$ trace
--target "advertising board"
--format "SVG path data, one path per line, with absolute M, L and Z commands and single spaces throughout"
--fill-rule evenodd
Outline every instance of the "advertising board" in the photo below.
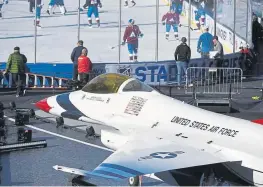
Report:
M 158 63 L 154 62 L 135 63 L 115 64 L 103 64 L 105 65 L 98 64 L 94 64 L 93 67 L 95 70 L 98 74 L 105 73 L 121 73 L 135 78 L 150 85 L 165 85 L 175 83 L 177 83 L 177 68 L 176 63 L 173 59 L 169 61 L 163 61 Z M 225 55 L 224 60 L 222 67 L 227 68 L 242 68 L 241 66 L 243 59 L 240 53 L 232 54 Z M 201 67 L 202 59 L 191 59 L 187 67 Z M 211 58 L 210 65 L 211 65 L 213 61 Z

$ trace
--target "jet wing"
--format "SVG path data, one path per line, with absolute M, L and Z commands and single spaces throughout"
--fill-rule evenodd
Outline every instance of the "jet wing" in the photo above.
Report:
M 183 141 L 179 141 L 175 143 L 170 141 L 163 140 L 150 138 L 145 137 L 144 140 L 140 139 L 136 140 L 136 139 L 131 140 L 128 142 L 121 148 L 108 157 L 106 160 L 91 172 L 83 170 L 73 171 L 73 168 L 68 168 L 61 166 L 55 166 L 54 168 L 65 172 L 74 173 L 78 173 L 78 175 L 104 177 L 104 178 L 120 180 L 131 177 L 171 170 L 178 169 L 187 168 L 196 166 L 207 165 L 216 163 L 220 163 L 232 161 L 237 161 L 227 157 L 225 154 L 220 154 L 221 150 L 213 147 L 206 143 L 202 144 L 194 145 L 188 144 Z

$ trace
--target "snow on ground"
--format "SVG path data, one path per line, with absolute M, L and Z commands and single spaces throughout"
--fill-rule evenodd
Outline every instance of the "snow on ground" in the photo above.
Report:
M 60 14 L 59 8 L 56 9 L 56 14 L 49 16 L 46 12 L 48 6 L 49 0 L 43 0 L 44 5 L 42 11 L 41 24 L 43 28 L 38 30 L 37 45 L 37 62 L 60 63 L 70 63 L 70 55 L 77 42 L 78 14 L 77 10 L 78 6 L 78 1 L 74 0 L 64 0 L 68 13 L 64 16 Z M 28 58 L 28 62 L 34 62 L 34 14 L 29 13 L 29 5 L 27 0 L 10 0 L 8 4 L 3 6 L 4 18 L 0 20 L 0 62 L 5 62 L 15 46 L 19 46 L 21 50 Z M 81 38 L 84 42 L 84 46 L 88 47 L 90 59 L 95 63 L 118 62 L 118 48 L 112 50 L 111 47 L 118 44 L 118 38 L 119 0 L 102 0 L 103 7 L 100 10 L 101 28 L 97 28 L 95 24 L 93 28 L 87 27 L 87 20 L 86 9 L 81 14 Z M 140 26 L 141 31 L 145 34 L 139 43 L 139 61 L 155 61 L 156 25 L 156 0 L 137 1 L 137 5 L 132 8 L 122 8 L 122 37 L 129 18 L 135 19 L 136 24 Z M 159 19 L 159 30 L 158 34 L 159 40 L 159 60 L 170 60 L 174 59 L 174 52 L 177 46 L 181 42 L 177 41 L 167 41 L 165 38 L 165 26 L 162 26 L 161 19 L 163 15 L 169 8 L 164 1 L 160 0 Z M 200 33 L 192 30 L 191 37 L 192 58 L 196 58 L 201 56 L 196 51 L 197 40 Z M 128 55 L 127 46 L 121 46 L 121 62 L 128 62 Z M 186 26 L 179 28 L 180 37 L 188 35 Z M 181 22 L 187 25 L 187 20 L 181 16 Z M 81 6 L 83 5 L 85 0 L 81 0 Z M 170 38 L 173 39 L 173 33 L 171 33 Z

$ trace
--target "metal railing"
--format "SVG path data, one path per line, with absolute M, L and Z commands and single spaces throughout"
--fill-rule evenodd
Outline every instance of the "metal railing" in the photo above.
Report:
M 198 94 L 229 94 L 229 90 L 231 89 L 231 93 L 234 94 L 239 94 L 241 93 L 242 85 L 242 81 L 243 73 L 242 69 L 238 68 L 219 68 L 199 67 L 191 67 L 187 69 L 186 74 L 186 93 L 192 93 L 194 92 Z
M 66 89 L 67 87 L 67 83 L 69 80 L 70 79 L 53 76 L 49 76 L 32 73 L 25 73 L 23 83 L 25 87 L 26 88 L 53 88 Z M 13 75 L 9 73 L 2 76 L 2 78 L 0 82 L 0 88 L 11 88 L 17 86 L 13 84 L 12 76 Z
M 170 89 L 169 93 L 172 94 L 172 92 L 179 92 L 177 91 L 172 91 L 171 88 L 181 88 L 181 93 L 190 94 L 196 93 L 197 94 L 228 94 L 231 84 L 231 94 L 240 94 L 242 87 L 242 81 L 243 71 L 239 68 L 219 68 L 197 67 L 190 67 L 186 70 L 186 74 L 182 76 L 181 81 L 182 86 L 178 86 L 177 75 L 176 71 L 165 74 L 151 73 L 144 73 L 144 82 L 158 89 Z M 71 79 L 61 77 L 67 76 L 67 73 L 46 72 L 45 74 L 52 75 L 54 76 L 49 76 L 32 73 L 26 73 L 24 84 L 26 88 L 46 88 L 61 89 L 65 89 L 69 88 L 69 83 Z M 5 88 L 12 88 L 12 77 L 10 73 L 9 76 L 4 76 L 0 83 L 0 87 Z M 140 79 L 139 75 L 134 74 L 130 71 L 122 71 L 122 74 L 132 77 Z M 89 73 L 89 80 L 90 80 L 102 73 Z

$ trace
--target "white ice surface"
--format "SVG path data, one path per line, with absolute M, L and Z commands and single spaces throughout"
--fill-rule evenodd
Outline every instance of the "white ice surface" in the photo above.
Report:
M 42 9 L 42 15 L 40 24 L 44 28 L 38 29 L 37 48 L 37 62 L 62 63 L 70 63 L 70 55 L 77 42 L 77 24 L 78 16 L 77 14 L 78 0 L 64 0 L 68 12 L 65 16 L 61 15 L 59 8 L 56 8 L 56 14 L 49 16 L 46 12 L 48 6 L 49 0 L 43 0 L 44 5 Z M 34 14 L 29 13 L 29 5 L 27 0 L 10 0 L 8 5 L 4 5 L 3 12 L 4 19 L 0 19 L 0 62 L 5 62 L 15 46 L 19 46 L 21 50 L 28 58 L 28 62 L 34 62 Z M 86 9 L 81 15 L 81 38 L 84 42 L 84 46 L 88 47 L 90 59 L 95 63 L 118 62 L 118 48 L 114 49 L 109 48 L 118 44 L 118 38 L 119 0 L 102 0 L 103 7 L 100 10 L 101 28 L 97 28 L 95 24 L 93 28 L 87 27 L 87 20 Z M 132 8 L 122 8 L 122 38 L 126 26 L 129 19 L 133 18 L 145 36 L 139 41 L 139 61 L 155 61 L 156 25 L 156 0 L 151 0 L 137 1 L 137 5 Z M 159 19 L 159 30 L 158 34 L 159 38 L 159 60 L 174 60 L 174 52 L 177 46 L 181 42 L 177 41 L 167 41 L 165 38 L 165 26 L 161 25 L 161 19 L 163 15 L 168 9 L 163 0 L 160 0 Z M 196 52 L 197 40 L 200 33 L 196 31 L 191 31 L 191 38 L 192 58 L 201 56 Z M 128 62 L 128 56 L 127 45 L 121 48 L 121 62 Z M 187 31 L 188 27 L 181 27 L 179 30 L 179 37 L 188 36 Z M 181 24 L 187 24 L 186 18 L 181 17 Z M 174 40 L 173 35 L 171 31 L 170 38 Z M 81 0 L 81 6 L 83 5 L 85 0 Z

